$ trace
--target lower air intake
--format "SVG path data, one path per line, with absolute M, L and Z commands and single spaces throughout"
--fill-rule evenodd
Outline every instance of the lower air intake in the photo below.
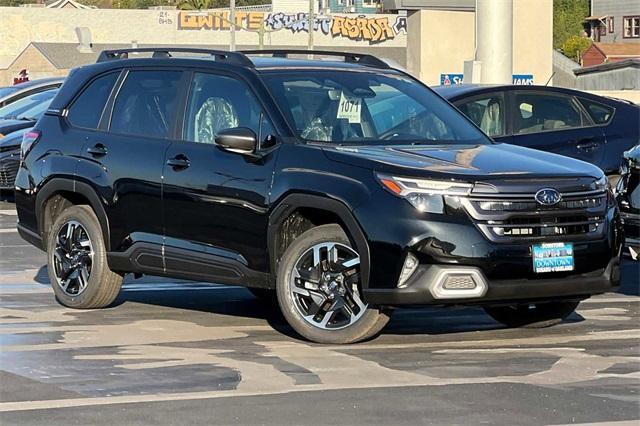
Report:
M 476 283 L 470 275 L 453 275 L 446 278 L 443 284 L 443 288 L 447 290 L 471 290 L 476 287 Z

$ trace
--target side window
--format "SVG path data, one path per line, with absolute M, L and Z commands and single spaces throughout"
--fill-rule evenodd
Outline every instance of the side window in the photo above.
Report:
M 514 134 L 524 134 L 565 129 L 583 127 L 583 115 L 575 104 L 572 97 L 559 94 L 548 95 L 546 94 L 516 92 L 515 97 L 516 112 L 515 116 L 514 129 Z
M 459 110 L 479 127 L 490 137 L 504 136 L 506 132 L 505 127 L 505 113 L 504 98 L 501 94 L 493 93 L 471 99 L 467 99 L 454 103 Z
M 217 133 L 225 129 L 240 127 L 246 127 L 252 130 L 262 139 L 261 145 L 273 144 L 273 128 L 262 112 L 260 105 L 244 83 L 234 78 L 219 75 L 203 73 L 196 73 L 192 81 L 189 96 L 183 129 L 183 139 L 194 142 L 212 144 Z
M 101 76 L 94 80 L 82 91 L 80 95 L 72 104 L 68 111 L 68 120 L 73 126 L 92 129 L 97 128 L 103 112 L 106 103 L 119 74 L 117 71 L 109 74 Z
M 115 101 L 110 128 L 111 132 L 126 134 L 165 138 L 170 136 L 170 130 L 175 117 L 178 98 L 178 89 L 183 72 L 177 71 L 131 71 L 120 89 Z
M 610 121 L 612 117 L 614 112 L 614 108 L 594 101 L 582 98 L 579 98 L 579 100 L 586 110 L 592 119 L 596 124 L 606 124 Z

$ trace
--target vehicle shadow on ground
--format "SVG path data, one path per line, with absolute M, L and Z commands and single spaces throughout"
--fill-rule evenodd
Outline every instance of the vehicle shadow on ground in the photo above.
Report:
M 128 276 L 123 286 L 123 290 L 110 308 L 115 308 L 133 303 L 243 318 L 265 320 L 276 332 L 294 339 L 302 339 L 286 322 L 279 309 L 276 300 L 265 300 L 257 298 L 243 287 L 221 287 L 213 285 L 209 290 L 205 284 L 199 284 L 196 290 L 188 288 L 194 282 L 162 278 L 150 277 L 134 280 Z M 456 308 L 429 307 L 413 309 L 398 309 L 394 311 L 391 320 L 380 335 L 440 335 L 498 330 L 506 328 L 492 319 L 480 307 L 462 307 Z M 46 266 L 42 266 L 33 279 L 38 283 L 44 285 L 50 285 Z M 563 323 L 568 324 L 581 322 L 585 319 L 575 312 Z M 624 290 L 638 292 L 638 282 L 629 283 L 624 282 Z M 154 288 L 153 284 L 171 284 L 171 288 Z M 134 290 L 129 288 L 137 283 L 144 286 L 136 286 Z M 180 288 L 181 283 L 185 285 L 185 289 Z

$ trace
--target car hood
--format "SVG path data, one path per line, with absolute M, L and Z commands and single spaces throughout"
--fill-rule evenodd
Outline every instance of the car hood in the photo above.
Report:
M 356 166 L 371 168 L 377 171 L 403 175 L 437 177 L 449 179 L 472 180 L 483 180 L 510 177 L 587 177 L 600 178 L 604 173 L 594 165 L 578 160 L 554 154 L 512 145 L 495 143 L 497 144 L 465 145 L 437 145 L 379 146 L 375 145 L 361 146 L 340 146 L 325 148 L 324 151 L 330 159 Z

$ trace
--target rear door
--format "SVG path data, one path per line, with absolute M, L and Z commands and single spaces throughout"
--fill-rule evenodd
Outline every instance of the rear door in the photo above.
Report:
M 149 242 L 157 245 L 157 251 L 161 254 L 162 236 L 162 172 L 165 153 L 170 144 L 184 75 L 183 71 L 170 69 L 158 70 L 149 69 L 139 70 L 123 71 L 114 91 L 115 95 L 111 97 L 105 113 L 101 118 L 99 131 L 87 131 L 84 136 L 84 148 L 78 174 L 93 183 L 105 203 L 111 234 L 111 251 L 124 250 L 134 242 Z M 162 269 L 162 256 L 158 256 L 145 267 Z
M 592 120 L 604 133 L 606 137 L 606 147 L 604 156 L 601 167 L 606 173 L 617 173 L 621 164 L 623 153 L 631 148 L 640 142 L 640 108 L 634 105 L 630 105 L 620 102 L 604 99 L 600 102 L 591 98 L 582 97 L 578 97 L 580 102 L 590 116 Z
M 558 154 L 582 160 L 600 167 L 605 151 L 605 137 L 601 127 L 596 126 L 574 96 L 556 92 L 550 93 L 528 90 L 513 90 L 510 95 L 512 108 L 511 113 L 513 135 L 511 140 L 513 144 Z

